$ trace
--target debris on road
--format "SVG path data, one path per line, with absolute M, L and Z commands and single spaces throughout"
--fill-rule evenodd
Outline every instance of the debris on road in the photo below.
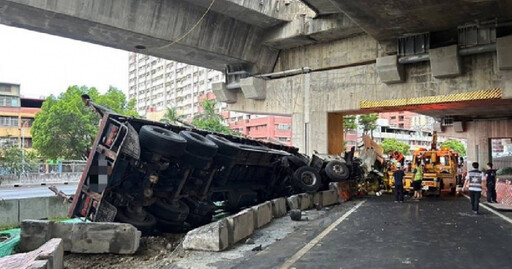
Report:
M 38 248 L 32 251 L 25 253 L 20 253 L 0 258 L 0 264 L 3 269 L 17 269 L 21 268 L 42 269 L 59 269 L 63 268 L 63 259 L 64 251 L 62 239 L 54 238 L 45 243 Z
M 291 220 L 296 221 L 301 221 L 302 217 L 302 211 L 298 209 L 293 209 L 291 210 L 290 211 L 290 216 Z

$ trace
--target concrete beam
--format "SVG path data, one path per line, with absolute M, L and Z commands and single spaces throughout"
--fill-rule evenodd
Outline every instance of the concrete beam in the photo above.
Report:
M 242 22 L 263 28 L 267 28 L 275 26 L 279 24 L 293 20 L 296 14 L 304 14 L 308 16 L 314 16 L 315 12 L 299 1 L 293 1 L 287 4 L 280 0 L 255 1 L 237 0 L 216 0 L 211 9 L 214 11 L 233 18 Z M 187 0 L 192 4 L 205 8 L 209 7 L 212 1 L 210 0 Z
M 271 72 L 279 51 L 263 46 L 260 41 L 265 30 L 213 11 L 207 13 L 197 27 L 187 35 L 183 36 L 201 19 L 205 11 L 203 7 L 195 6 L 184 0 L 167 1 L 151 0 L 144 1 L 130 0 L 67 0 L 45 1 L 13 0 L 0 0 L 0 23 L 89 42 L 130 51 L 138 52 L 163 58 L 206 67 L 222 71 L 226 65 L 243 66 L 252 73 L 262 73 Z
M 38 248 L 32 251 L 25 253 L 21 253 L 8 256 L 0 258 L 0 264 L 3 269 L 17 269 L 21 268 L 40 269 L 60 269 L 64 268 L 63 260 L 64 252 L 62 241 L 62 239 L 58 238 L 54 238 L 45 243 Z
M 496 43 L 498 68 L 501 70 L 511 70 L 512 68 L 512 35 L 511 35 L 503 37 L 499 38 L 498 37 Z
M 248 78 L 244 78 L 240 80 L 240 85 L 245 98 L 249 99 L 260 100 L 264 100 L 266 97 L 266 80 L 260 78 L 250 77 Z
M 337 6 L 333 4 L 331 0 L 300 0 L 303 2 L 316 12 L 319 15 L 332 14 L 336 13 L 340 13 L 341 11 Z
M 229 90 L 226 88 L 226 84 L 223 82 L 219 82 L 221 83 L 213 83 L 212 86 L 212 90 L 215 95 L 215 96 L 218 101 L 228 103 L 232 103 L 236 102 L 236 94 L 233 90 Z
M 390 56 L 386 56 L 377 58 L 376 63 L 377 72 L 380 79 L 383 83 L 396 83 L 404 81 L 404 70 L 403 65 L 399 64 L 397 55 L 392 55 Z
M 461 69 L 460 58 L 458 54 L 458 45 L 453 45 L 451 46 L 443 47 L 432 49 L 430 51 L 430 63 L 433 77 L 439 78 L 455 76 L 461 74 Z

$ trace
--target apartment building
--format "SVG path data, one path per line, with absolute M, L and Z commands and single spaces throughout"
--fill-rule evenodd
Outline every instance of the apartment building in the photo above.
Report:
M 212 91 L 212 83 L 224 81 L 224 76 L 222 72 L 150 56 L 136 53 L 129 53 L 129 65 L 128 70 L 129 74 L 128 93 L 128 99 L 136 99 L 136 108 L 140 116 L 147 116 L 148 112 L 159 114 L 168 107 L 176 107 L 179 114 L 192 119 L 199 111 L 199 97 Z
M 32 148 L 32 136 L 30 130 L 36 113 L 40 111 L 44 99 L 36 99 L 20 97 L 20 84 L 0 83 L 0 146 L 13 145 L 19 145 L 28 148 Z
M 241 119 L 238 117 L 231 117 L 229 123 L 230 129 L 238 132 L 244 135 L 255 139 L 279 143 L 287 145 L 292 145 L 292 121 L 291 117 L 275 116 L 247 115 Z

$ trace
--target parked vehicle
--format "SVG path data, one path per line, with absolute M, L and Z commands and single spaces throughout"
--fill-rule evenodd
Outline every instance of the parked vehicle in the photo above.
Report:
M 210 222 L 216 209 L 215 202 L 222 202 L 226 210 L 235 211 L 274 198 L 301 192 L 314 192 L 326 187 L 326 184 L 318 184 L 308 171 L 309 158 L 298 153 L 297 148 L 258 141 L 246 138 L 219 134 L 197 129 L 118 115 L 106 108 L 93 103 L 86 94 L 82 97 L 86 104 L 94 109 L 102 118 L 97 136 L 92 146 L 87 163 L 68 214 L 71 217 L 82 217 L 94 222 L 105 222 L 116 221 L 130 223 L 145 233 L 156 231 L 180 231 L 186 222 L 193 228 Z

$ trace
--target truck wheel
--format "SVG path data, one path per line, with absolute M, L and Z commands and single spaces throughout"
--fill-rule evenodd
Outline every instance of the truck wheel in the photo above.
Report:
M 200 202 L 194 199 L 190 198 L 185 198 L 184 201 L 188 206 L 190 210 L 186 222 L 190 224 L 194 228 L 210 223 L 212 220 L 213 215 L 215 211 L 215 206 L 204 202 Z
M 203 136 L 199 134 L 189 131 L 182 131 L 178 134 L 184 138 L 187 142 L 186 150 L 191 153 L 197 155 L 205 157 L 213 157 L 217 153 L 218 147 L 217 145 Z
M 344 181 L 348 179 L 350 175 L 350 172 L 348 166 L 344 163 L 340 161 L 336 160 L 331 160 L 333 161 L 328 162 L 325 168 L 325 171 L 328 178 L 332 181 L 337 182 Z
M 161 127 L 149 125 L 145 125 L 141 127 L 139 134 L 139 138 L 141 146 L 152 152 L 157 153 L 165 157 L 180 157 L 183 153 L 185 149 L 187 142 L 186 140 L 174 132 Z
M 307 166 L 303 166 L 296 170 L 292 179 L 292 183 L 296 189 L 305 192 L 316 192 L 321 188 L 322 184 L 322 180 L 320 174 L 314 168 Z
M 307 162 L 298 156 L 294 155 L 290 155 L 285 157 L 289 162 L 290 163 L 296 166 L 296 167 L 300 167 L 308 165 L 307 164 Z
M 223 137 L 211 134 L 207 134 L 206 138 L 214 143 L 218 146 L 218 152 L 223 155 L 236 157 L 240 151 L 240 148 L 238 144 L 227 139 Z
M 189 208 L 184 202 L 180 201 L 170 201 L 165 198 L 158 198 L 155 203 L 150 206 L 150 210 L 157 218 L 170 221 L 183 222 L 187 217 L 189 213 Z
M 140 216 L 140 218 L 129 217 L 127 213 L 125 212 L 126 208 L 117 211 L 116 218 L 117 221 L 123 223 L 128 223 L 136 227 L 141 233 L 145 235 L 150 234 L 153 230 L 157 222 L 155 217 L 151 214 L 147 212 L 144 212 L 144 216 Z

